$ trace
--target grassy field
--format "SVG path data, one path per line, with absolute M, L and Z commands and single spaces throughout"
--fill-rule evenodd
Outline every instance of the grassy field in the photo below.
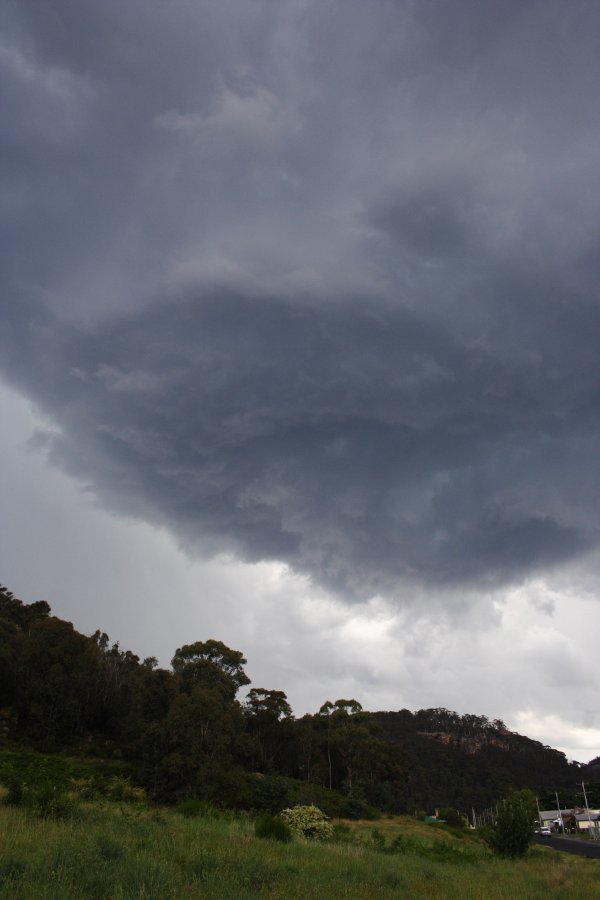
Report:
M 600 862 L 564 856 L 537 846 L 526 860 L 514 863 L 493 859 L 478 840 L 402 818 L 372 823 L 349 823 L 338 830 L 337 840 L 325 845 L 297 840 L 288 845 L 255 838 L 252 819 L 231 814 L 186 818 L 173 810 L 156 810 L 143 806 L 102 803 L 80 804 L 67 820 L 40 819 L 22 809 L 0 805 L 0 896 L 17 900 L 57 900 L 107 898 L 210 898 L 226 900 L 258 897 L 287 898 L 396 898 L 401 897 L 468 898 L 537 898 L 597 896 L 600 883 Z

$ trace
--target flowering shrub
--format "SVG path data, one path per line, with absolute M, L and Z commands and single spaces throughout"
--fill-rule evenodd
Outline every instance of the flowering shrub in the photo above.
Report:
M 312 805 L 284 809 L 279 816 L 290 828 L 295 835 L 316 840 L 326 840 L 332 838 L 334 829 L 323 812 L 317 807 Z

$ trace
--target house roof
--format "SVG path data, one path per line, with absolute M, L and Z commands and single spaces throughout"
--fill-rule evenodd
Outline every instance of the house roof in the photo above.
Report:
M 564 817 L 573 815 L 574 811 L 573 809 L 565 809 L 559 810 L 555 809 L 551 810 L 540 811 L 540 817 L 545 820 L 559 818 L 560 814 Z

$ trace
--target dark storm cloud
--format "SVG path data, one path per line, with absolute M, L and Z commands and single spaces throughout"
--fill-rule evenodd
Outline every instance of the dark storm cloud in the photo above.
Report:
M 5 3 L 4 87 L 13 112 L 2 149 L 14 176 L 6 187 L 2 348 L 5 374 L 53 418 L 61 433 L 42 437 L 55 461 L 86 482 L 109 508 L 168 525 L 193 552 L 230 551 L 248 560 L 280 559 L 349 596 L 393 591 L 404 581 L 495 585 L 567 559 L 597 545 L 599 310 L 597 295 L 598 151 L 595 38 L 600 16 L 589 4 L 519 3 L 489 3 L 342 3 L 139 4 Z
M 485 352 L 458 345 L 449 333 L 423 322 L 417 315 L 357 299 L 328 305 L 205 292 L 202 297 L 161 304 L 142 314 L 110 321 L 91 333 L 63 330 L 51 337 L 54 325 L 39 321 L 11 341 L 20 353 L 10 361 L 13 375 L 63 427 L 62 436 L 49 439 L 53 457 L 78 477 L 90 479 L 108 506 L 160 522 L 165 520 L 192 547 L 232 550 L 248 559 L 281 558 L 333 587 L 354 591 L 392 590 L 394 581 L 408 576 L 432 582 L 484 581 L 490 584 L 569 557 L 595 540 L 593 501 L 582 482 L 597 475 L 595 372 L 571 361 L 546 376 L 537 364 L 506 365 Z M 29 373 L 31 358 L 39 361 L 33 377 Z M 590 335 L 599 323 L 588 321 Z

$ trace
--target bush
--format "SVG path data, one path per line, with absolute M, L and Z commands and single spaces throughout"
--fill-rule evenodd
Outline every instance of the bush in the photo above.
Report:
M 386 842 L 385 837 L 381 831 L 377 828 L 371 829 L 370 838 L 370 842 L 374 849 L 381 850 L 386 849 Z
M 439 810 L 440 818 L 444 820 L 450 827 L 461 829 L 465 827 L 465 820 L 458 811 L 450 807 L 444 807 Z
M 146 799 L 146 794 L 143 788 L 133 785 L 129 779 L 121 776 L 113 776 L 108 783 L 106 790 L 106 794 L 108 798 L 115 801 L 128 802 L 144 802 Z
M 291 828 L 292 832 L 298 836 L 315 840 L 326 840 L 333 837 L 333 827 L 324 814 L 318 807 L 310 805 L 311 806 L 297 806 L 293 808 L 282 810 L 281 817 L 284 822 Z
M 264 775 L 255 773 L 248 778 L 246 783 L 247 791 L 246 799 L 250 808 L 276 814 L 290 805 L 293 800 L 291 793 L 293 782 L 283 776 Z
M 4 800 L 5 803 L 11 806 L 19 806 L 23 805 L 25 797 L 25 786 L 22 780 L 15 775 L 11 775 L 4 778 L 4 783 L 7 790 Z
M 279 817 L 266 814 L 259 817 L 255 823 L 255 835 L 260 838 L 274 840 L 286 843 L 291 841 L 292 837 L 292 831 L 289 825 Z
M 344 803 L 341 810 L 343 818 L 359 820 L 366 817 L 365 814 L 368 806 L 361 799 L 354 797 L 348 797 Z
M 496 822 L 484 832 L 484 840 L 495 855 L 506 858 L 520 858 L 526 854 L 532 840 L 532 832 L 531 823 L 535 814 L 535 799 L 530 790 L 515 791 L 506 799 L 500 807 Z
M 40 818 L 61 819 L 69 817 L 76 809 L 75 803 L 62 786 L 61 787 L 48 782 L 25 788 L 25 804 L 28 809 Z
M 56 819 L 65 818 L 72 814 L 76 807 L 74 802 L 67 792 L 66 786 L 61 783 L 57 784 L 48 780 L 40 779 L 31 783 L 26 783 L 16 775 L 12 775 L 3 779 L 7 790 L 5 801 L 8 805 L 24 807 L 33 814 L 43 818 L 52 818 Z
M 78 796 L 81 800 L 93 800 L 97 798 L 97 791 L 91 779 L 87 778 L 71 778 L 70 785 L 72 792 Z

